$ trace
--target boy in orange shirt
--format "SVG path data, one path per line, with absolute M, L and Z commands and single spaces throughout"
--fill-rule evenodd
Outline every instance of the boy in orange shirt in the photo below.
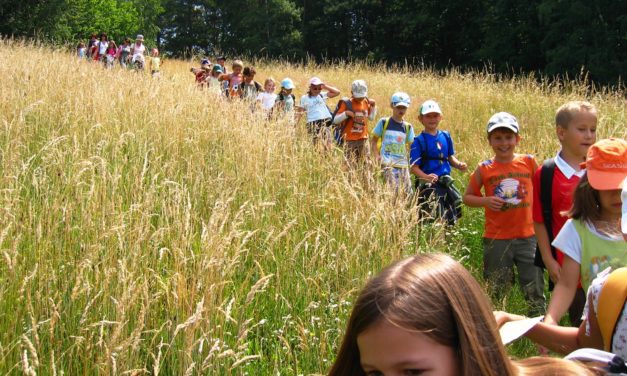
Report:
M 513 280 L 513 267 L 516 266 L 522 291 L 530 307 L 528 314 L 532 316 L 543 314 L 545 309 L 544 284 L 542 270 L 534 265 L 536 242 L 532 218 L 533 176 L 538 166 L 534 156 L 516 154 L 515 149 L 520 140 L 518 123 L 515 117 L 504 111 L 490 117 L 487 128 L 489 143 L 495 154 L 493 158 L 480 163 L 471 176 L 463 201 L 468 207 L 485 207 L 484 254 L 484 277 L 500 294 Z M 485 195 L 480 191 L 483 186 Z
M 345 98 L 338 103 L 333 120 L 334 124 L 338 125 L 344 145 L 347 160 L 352 161 L 363 161 L 368 155 L 368 138 L 369 134 L 368 125 L 368 121 L 374 120 L 376 113 L 376 104 L 374 100 L 367 98 L 368 90 L 365 80 L 357 80 L 352 83 L 351 88 L 352 98 Z

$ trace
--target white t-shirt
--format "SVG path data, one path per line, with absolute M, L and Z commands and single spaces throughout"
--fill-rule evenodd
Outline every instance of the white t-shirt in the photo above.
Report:
M 108 42 L 106 41 L 100 41 L 99 43 L 98 41 L 99 51 L 99 55 L 105 55 L 108 47 Z
M 274 106 L 277 95 L 277 94 L 272 93 L 263 92 L 259 93 L 257 97 L 257 101 L 261 101 L 262 108 L 267 111 L 271 110 Z
M 590 335 L 590 326 L 588 320 L 586 319 L 586 315 L 589 310 L 589 305 L 591 301 L 593 303 L 594 311 L 598 313 L 598 306 L 600 293 L 612 269 L 608 268 L 598 274 L 597 276 L 592 282 L 588 291 L 586 305 L 584 309 L 585 330 L 587 335 Z M 624 359 L 627 359 L 627 313 L 624 307 L 616 324 L 616 329 L 611 346 L 611 351 L 615 354 L 620 356 Z
M 328 92 L 323 92 L 319 95 L 314 97 L 310 97 L 307 93 L 301 97 L 300 106 L 306 111 L 307 115 L 307 122 L 311 122 L 319 120 L 327 119 L 331 119 L 331 114 L 326 104 L 326 100 L 328 97 Z
M 132 60 L 135 61 L 144 61 L 144 55 L 146 48 L 143 43 L 139 46 L 138 47 L 136 43 L 132 45 L 133 51 L 133 55 Z
M 582 249 L 582 241 L 576 229 L 572 219 L 569 219 L 564 225 L 552 243 L 554 247 L 562 251 L 566 255 L 570 257 L 579 264 L 581 265 Z M 587 229 L 599 238 L 611 241 L 622 241 L 622 238 L 611 238 L 598 232 L 594 226 L 588 222 L 585 222 Z

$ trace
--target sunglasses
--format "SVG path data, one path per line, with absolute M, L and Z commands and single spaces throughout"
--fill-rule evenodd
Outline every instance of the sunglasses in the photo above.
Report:
M 312 84 L 311 89 L 314 90 L 320 90 L 322 89 L 322 85 L 314 86 Z

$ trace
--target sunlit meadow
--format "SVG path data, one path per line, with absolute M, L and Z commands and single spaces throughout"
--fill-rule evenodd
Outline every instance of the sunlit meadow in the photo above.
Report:
M 36 45 L 0 41 L 0 374 L 80 375 L 205 374 L 292 375 L 325 374 L 333 360 L 355 295 L 367 278 L 392 261 L 420 252 L 442 251 L 454 255 L 480 279 L 482 211 L 466 210 L 462 222 L 452 230 L 420 223 L 412 202 L 393 199 L 373 172 L 354 175 L 347 171 L 340 150 L 322 152 L 311 147 L 302 122 L 293 127 L 283 120 L 266 122 L 242 103 L 230 103 L 197 88 L 189 68 L 198 62 L 165 60 L 161 79 L 80 61 L 70 53 Z M 523 136 L 520 151 L 534 153 L 540 161 L 558 151 L 552 123 L 555 109 L 567 100 L 587 98 L 600 108 L 600 136 L 626 136 L 624 91 L 589 91 L 581 81 L 557 85 L 528 76 L 505 81 L 486 73 L 467 74 L 349 64 L 326 66 L 258 62 L 256 79 L 292 77 L 301 96 L 309 76 L 316 75 L 348 94 L 351 80 L 365 78 L 382 115 L 390 114 L 388 99 L 395 90 L 408 91 L 413 101 L 409 119 L 420 130 L 416 111 L 420 102 L 434 97 L 445 111 L 441 127 L 451 131 L 459 158 L 472 166 L 491 155 L 485 139 L 485 122 L 494 111 L 508 111 L 519 117 Z M 524 313 L 526 307 L 517 289 L 494 306 Z M 533 353 L 534 347 L 522 341 L 511 348 L 513 357 Z M 464 186 L 469 175 L 456 174 L 460 186 Z

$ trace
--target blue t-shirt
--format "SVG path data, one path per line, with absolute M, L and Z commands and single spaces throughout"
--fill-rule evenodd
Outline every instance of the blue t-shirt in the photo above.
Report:
M 449 134 L 445 131 L 438 130 L 435 136 L 424 132 L 415 137 L 411 147 L 410 158 L 411 165 L 418 165 L 424 173 L 429 174 L 433 173 L 439 176 L 451 174 L 451 166 L 447 158 L 455 154 L 452 140 Z M 424 154 L 426 161 L 421 161 Z M 426 147 L 426 151 L 422 149 Z
M 381 156 L 381 163 L 386 166 L 401 168 L 408 168 L 409 164 L 407 156 L 407 145 L 413 142 L 415 135 L 412 125 L 408 123 L 400 123 L 391 118 L 384 135 L 382 136 L 384 125 L 387 118 L 381 118 L 378 122 L 373 130 L 372 134 L 382 139 L 381 148 L 380 152 Z

